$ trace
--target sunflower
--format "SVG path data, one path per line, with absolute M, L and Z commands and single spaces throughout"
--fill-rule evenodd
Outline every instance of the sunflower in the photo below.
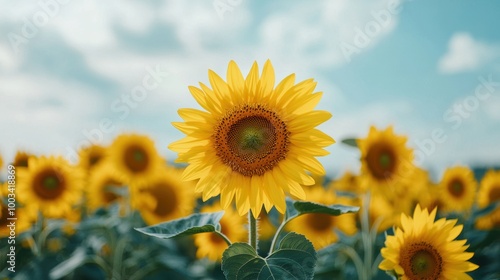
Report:
M 490 230 L 494 228 L 500 228 L 500 208 L 498 207 L 497 207 L 490 213 L 481 217 L 477 218 L 476 223 L 475 221 L 475 226 L 477 229 L 486 230 Z
M 109 154 L 108 159 L 118 176 L 121 176 L 123 182 L 130 183 L 140 182 L 147 179 L 155 174 L 163 163 L 161 158 L 157 152 L 153 140 L 146 136 L 135 134 L 124 134 L 117 137 L 109 148 Z
M 232 60 L 228 65 L 227 83 L 213 71 L 209 71 L 209 78 L 212 89 L 200 82 L 200 88 L 188 87 L 195 100 L 207 111 L 192 109 L 180 109 L 179 114 L 185 121 L 172 124 L 188 136 L 171 144 L 168 148 L 180 154 L 176 161 L 190 163 L 182 175 L 185 180 L 199 179 L 196 188 L 196 192 L 202 192 L 203 201 L 220 194 L 223 209 L 229 208 L 234 197 L 238 211 L 241 216 L 251 210 L 256 219 L 259 215 L 263 205 L 268 212 L 273 206 L 281 213 L 285 212 L 285 193 L 299 199 L 306 199 L 301 185 L 313 185 L 314 180 L 305 170 L 315 174 L 324 175 L 325 171 L 322 164 L 314 157 L 328 155 L 327 151 L 323 149 L 335 142 L 332 138 L 314 127 L 331 118 L 330 112 L 314 110 L 323 93 L 313 93 L 316 83 L 311 79 L 295 84 L 295 74 L 291 74 L 274 87 L 275 78 L 272 63 L 268 60 L 265 64 L 260 78 L 257 63 L 253 64 L 248 76 L 244 79 L 236 63 Z
M 345 234 L 350 235 L 356 234 L 357 229 L 356 227 L 355 214 L 346 214 L 335 216 L 319 213 L 301 215 L 289 222 L 288 227 L 289 230 L 305 235 L 313 244 L 316 250 L 323 248 L 338 240 L 338 237 L 335 231 L 336 228 Z M 309 201 L 327 205 L 338 203 L 338 201 L 333 193 L 328 191 L 321 187 L 317 187 L 313 188 L 306 188 L 306 194 Z
M 481 181 L 477 199 L 478 205 L 479 207 L 483 208 L 487 206 L 492 203 L 499 202 L 500 200 L 500 171 L 489 170 L 484 176 Z
M 81 148 L 78 153 L 79 153 L 79 161 L 78 165 L 84 170 L 90 171 L 92 169 L 106 157 L 107 153 L 106 147 L 94 144 L 91 145 L 86 147 Z
M 145 221 L 148 225 L 152 225 L 186 216 L 192 213 L 194 207 L 195 199 L 193 195 L 194 183 L 190 182 L 185 182 L 181 180 L 182 171 L 175 168 L 166 166 L 158 170 L 157 174 L 147 180 L 136 186 L 132 187 L 132 204 L 138 210 Z
M 329 188 L 335 191 L 347 192 L 359 194 L 366 192 L 366 189 L 363 188 L 360 183 L 359 176 L 351 172 L 347 171 L 341 177 L 331 181 L 329 185 Z
M 407 141 L 407 137 L 394 134 L 393 127 L 390 126 L 384 130 L 377 130 L 374 126 L 370 127 L 368 136 L 364 139 L 358 139 L 357 144 L 361 152 L 361 179 L 362 188 L 385 194 L 392 200 L 405 191 L 402 186 L 409 181 L 414 169 L 413 160 L 413 151 L 405 146 Z
M 469 247 L 465 244 L 466 240 L 453 240 L 461 233 L 463 226 L 461 225 L 455 226 L 457 220 L 451 220 L 441 219 L 435 222 L 436 212 L 436 208 L 429 214 L 427 209 L 422 210 L 419 204 L 417 205 L 414 212 L 413 218 L 402 214 L 401 217 L 401 228 L 396 229 L 395 235 L 386 237 L 385 246 L 381 251 L 381 254 L 384 259 L 379 266 L 380 269 L 394 273 L 401 279 L 473 279 L 465 273 L 479 268 L 478 266 L 468 261 L 474 254 L 464 251 Z
M 493 203 L 500 202 L 500 171 L 489 170 L 482 179 L 481 181 L 477 199 L 477 203 L 480 208 L 483 208 Z M 487 230 L 497 227 L 500 227 L 500 207 L 496 207 L 492 212 L 484 216 L 477 219 L 476 223 L 476 227 L 480 229 Z
M 1 153 L 0 156 L 0 170 L 3 166 L 3 159 Z
M 12 163 L 16 168 L 21 167 L 27 167 L 29 158 L 34 157 L 34 155 L 30 153 L 24 151 L 18 150 L 14 158 L 14 162 Z
M 112 190 L 112 188 L 125 188 L 125 184 L 121 181 L 121 177 L 117 174 L 110 171 L 111 167 L 107 164 L 104 164 L 94 169 L 90 172 L 89 183 L 87 190 L 87 204 L 90 211 L 94 211 L 102 207 L 107 207 L 111 205 L 116 202 L 121 202 L 122 200 L 119 194 Z
M 42 212 L 44 216 L 52 218 L 59 218 L 65 215 L 71 208 L 81 197 L 82 193 L 82 173 L 80 169 L 72 166 L 65 160 L 61 157 L 50 157 L 29 158 L 28 167 L 19 170 L 18 181 L 18 187 L 19 201 L 23 203 L 26 207 L 33 208 Z
M 220 261 L 223 253 L 228 246 L 226 242 L 216 233 L 202 233 L 194 235 L 194 242 L 197 248 L 196 255 L 198 258 L 202 258 L 206 257 L 213 261 Z M 220 221 L 221 231 L 231 242 L 244 242 L 247 236 L 247 232 L 244 227 L 245 223 L 245 219 L 234 211 L 230 206 L 229 208 L 225 209 L 225 213 Z M 201 212 L 214 212 L 222 210 L 220 204 L 215 204 L 210 206 L 206 206 L 202 208 Z
M 462 212 L 470 210 L 474 203 L 477 189 L 477 185 L 473 173 L 468 167 L 458 166 L 456 167 L 448 168 L 445 172 L 439 186 L 442 199 L 443 207 L 445 211 L 455 211 Z
M 277 230 L 276 225 L 273 224 L 271 220 L 270 213 L 269 213 L 264 210 L 262 210 L 259 216 L 257 225 L 258 225 L 259 238 L 263 240 L 265 240 L 269 239 L 274 236 L 274 235 L 276 231 Z
M 7 183 L 0 183 L 0 239 L 6 237 L 10 235 L 10 228 L 8 227 L 11 223 L 11 222 L 15 221 L 15 233 L 18 235 L 23 232 L 27 231 L 31 226 L 33 221 L 34 213 L 28 213 L 26 208 L 17 207 L 13 209 L 9 208 L 8 201 L 8 196 L 9 192 Z M 15 220 L 11 220 L 10 218 L 15 218 Z
M 378 233 L 385 231 L 396 224 L 397 218 L 400 214 L 396 209 L 393 204 L 388 201 L 386 197 L 382 195 L 377 193 L 373 193 L 370 197 L 370 203 L 368 207 L 368 214 L 371 228 L 375 227 Z M 362 211 L 358 214 L 361 215 Z

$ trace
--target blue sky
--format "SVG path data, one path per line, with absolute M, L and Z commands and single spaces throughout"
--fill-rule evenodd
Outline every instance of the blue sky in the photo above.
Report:
M 256 3 L 246 0 L 186 1 L 84 1 L 68 0 L 14 1 L 0 0 L 3 8 L 0 12 L 0 109 L 4 116 L 0 121 L 3 136 L 0 142 L 0 152 L 8 162 L 18 148 L 38 154 L 60 154 L 71 158 L 72 152 L 91 140 L 107 145 L 119 133 L 133 131 L 150 135 L 154 139 L 161 154 L 173 161 L 176 155 L 165 147 L 183 136 L 169 124 L 180 119 L 176 112 L 179 107 L 199 108 L 187 90 L 187 86 L 208 81 L 207 72 L 211 68 L 225 78 L 228 61 L 235 60 L 246 74 L 254 60 L 262 66 L 267 58 L 272 60 L 278 80 L 294 72 L 299 80 L 314 77 L 325 96 L 318 107 L 332 112 L 333 118 L 320 127 L 338 141 L 348 137 L 364 137 L 372 124 L 382 129 L 392 124 L 397 132 L 409 136 L 408 145 L 418 150 L 420 165 L 438 174 L 447 166 L 462 164 L 491 166 L 500 164 L 500 27 L 500 1 L 387 1 L 277 1 Z M 358 170 L 360 153 L 339 143 L 329 148 L 331 154 L 321 159 L 331 176 L 345 170 Z

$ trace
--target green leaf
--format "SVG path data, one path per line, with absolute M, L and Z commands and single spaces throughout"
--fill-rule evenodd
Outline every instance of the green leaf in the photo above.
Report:
M 314 270 L 316 263 L 317 255 L 311 242 L 301 235 L 291 232 L 284 237 L 280 244 L 278 249 L 272 254 L 265 258 L 260 257 L 252 247 L 245 243 L 234 243 L 223 253 L 222 268 L 224 274 L 228 280 L 283 279 L 295 279 L 300 280 L 313 278 Z
M 220 220 L 225 212 L 223 211 L 212 213 L 196 213 L 187 217 L 151 226 L 140 228 L 135 228 L 135 230 L 148 235 L 164 239 L 189 235 L 207 232 L 214 232 L 220 230 Z
M 316 213 L 326 214 L 338 216 L 339 215 L 349 213 L 355 213 L 359 211 L 359 207 L 353 206 L 347 206 L 335 204 L 336 205 L 324 205 L 316 203 L 304 201 L 295 201 L 289 198 L 286 198 L 286 219 L 287 221 L 295 218 L 303 214 Z
M 301 201 L 296 201 L 293 205 L 300 215 L 312 213 L 316 213 L 327 214 L 337 216 L 342 214 L 351 213 L 355 213 L 359 211 L 359 207 L 353 206 L 347 206 L 336 204 L 329 206 L 311 202 Z
M 358 147 L 357 143 L 357 139 L 353 138 L 346 138 L 348 139 L 344 139 L 341 141 L 342 143 L 347 145 L 353 147 L 357 148 Z

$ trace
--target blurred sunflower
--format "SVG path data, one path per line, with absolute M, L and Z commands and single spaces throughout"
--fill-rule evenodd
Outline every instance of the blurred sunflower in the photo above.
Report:
M 349 192 L 357 194 L 361 194 L 365 192 L 366 191 L 360 183 L 359 176 L 351 172 L 347 171 L 341 176 L 341 177 L 331 181 L 329 185 L 330 190 L 345 192 Z
M 10 228 L 7 226 L 13 221 L 7 218 L 16 218 L 15 222 L 16 224 L 15 231 L 17 235 L 26 231 L 31 227 L 33 221 L 34 213 L 28 213 L 26 208 L 16 207 L 14 212 L 10 212 L 7 202 L 8 194 L 8 188 L 7 183 L 0 183 L 0 239 L 6 237 L 10 235 Z
M 290 221 L 287 228 L 292 231 L 305 235 L 313 244 L 316 250 L 323 248 L 338 240 L 338 237 L 335 231 L 337 229 L 348 235 L 353 235 L 357 231 L 355 218 L 355 214 L 345 214 L 337 216 L 327 215 L 329 214 L 314 213 L 302 215 Z M 309 201 L 326 205 L 338 204 L 335 195 L 331 192 L 327 191 L 319 185 L 318 187 L 305 189 L 308 200 Z
M 23 203 L 27 208 L 33 208 L 42 212 L 44 216 L 52 218 L 60 218 L 70 211 L 72 206 L 79 201 L 82 195 L 82 174 L 81 170 L 70 165 L 66 160 L 61 157 L 50 156 L 50 157 L 29 158 L 28 167 L 19 170 L 18 175 L 18 191 L 19 201 Z
M 216 233 L 202 233 L 194 235 L 194 242 L 197 248 L 196 254 L 197 258 L 202 258 L 206 257 L 213 261 L 221 261 L 223 253 L 228 246 L 226 242 Z M 244 226 L 246 222 L 245 218 L 239 215 L 230 207 L 225 209 L 224 215 L 220 221 L 221 231 L 231 242 L 244 242 L 247 236 L 247 232 Z M 222 208 L 218 203 L 210 206 L 206 206 L 201 209 L 201 212 L 206 212 L 208 213 L 220 211 Z
M 334 139 L 314 127 L 331 118 L 330 112 L 314 110 L 323 93 L 313 93 L 316 83 L 311 79 L 295 84 L 295 74 L 289 75 L 274 88 L 275 78 L 272 63 L 268 60 L 265 64 L 260 78 L 256 61 L 245 80 L 234 60 L 228 64 L 227 83 L 213 71 L 209 70 L 209 78 L 212 89 L 200 82 L 200 88 L 189 87 L 190 92 L 199 104 L 209 112 L 193 109 L 180 109 L 179 114 L 185 121 L 172 124 L 188 136 L 171 144 L 169 148 L 180 155 L 176 161 L 190 163 L 183 175 L 184 180 L 199 179 L 196 188 L 196 192 L 202 192 L 204 201 L 219 194 L 223 209 L 228 208 L 235 197 L 237 211 L 242 215 L 251 210 L 254 217 L 258 217 L 263 205 L 268 212 L 274 206 L 279 212 L 284 213 L 286 207 L 284 194 L 289 194 L 296 198 L 305 199 L 305 194 L 301 185 L 313 185 L 315 180 L 304 170 L 321 175 L 326 174 L 323 166 L 315 157 L 329 154 L 324 148 L 334 143 Z
M 124 134 L 117 137 L 109 148 L 109 154 L 108 158 L 109 162 L 123 182 L 130 183 L 137 183 L 147 179 L 155 175 L 159 167 L 163 165 L 162 159 L 157 153 L 153 140 L 146 136 L 135 134 Z
M 382 195 L 377 193 L 373 193 L 370 197 L 369 211 L 368 214 L 371 228 L 376 227 L 377 233 L 383 232 L 392 227 L 396 224 L 397 218 L 401 213 L 397 211 L 393 205 L 388 201 L 386 197 Z M 359 215 L 363 212 L 362 211 L 358 211 Z
M 441 219 L 435 222 L 436 212 L 436 208 L 429 214 L 427 209 L 422 210 L 418 204 L 413 214 L 413 218 L 401 213 L 401 228 L 396 229 L 395 235 L 386 237 L 385 246 L 381 251 L 381 255 L 385 259 L 380 263 L 379 268 L 396 274 L 399 279 L 473 279 L 465 273 L 479 268 L 478 266 L 468 261 L 474 254 L 464 251 L 469 247 L 465 244 L 466 240 L 453 240 L 461 233 L 463 226 L 461 225 L 455 226 L 457 220 L 451 220 Z
M 393 127 L 390 126 L 384 130 L 378 130 L 372 126 L 367 137 L 363 139 L 358 139 L 357 144 L 361 152 L 361 183 L 363 188 L 384 194 L 391 198 L 395 198 L 399 194 L 405 191 L 401 188 L 403 184 L 409 181 L 414 169 L 413 160 L 413 151 L 406 147 L 407 137 L 394 134 Z
M 132 188 L 132 205 L 138 210 L 145 221 L 148 225 L 152 225 L 186 216 L 192 213 L 194 207 L 195 199 L 193 195 L 194 183 L 190 182 L 185 182 L 181 179 L 182 171 L 172 167 L 166 166 L 158 170 L 158 173 Z
M 258 221 L 258 229 L 259 237 L 261 240 L 265 240 L 269 239 L 274 236 L 275 233 L 277 229 L 275 225 L 271 222 L 270 218 L 269 213 L 264 210 L 262 210 L 259 216 Z
M 477 185 L 472 172 L 468 167 L 460 166 L 448 168 L 445 172 L 440 183 L 440 193 L 442 200 L 444 211 L 453 211 L 464 212 L 470 210 L 474 203 L 477 189 Z
M 1 153 L 0 156 L 0 170 L 3 166 L 3 159 Z
M 102 207 L 107 207 L 113 204 L 113 203 L 122 201 L 120 195 L 116 192 L 115 188 L 124 188 L 125 184 L 121 181 L 121 177 L 117 174 L 111 171 L 111 167 L 107 164 L 104 164 L 94 169 L 90 172 L 89 183 L 88 187 L 86 188 L 87 194 L 87 204 L 90 211 L 92 212 Z
M 79 153 L 79 161 L 78 165 L 84 170 L 89 171 L 92 169 L 106 157 L 107 153 L 106 147 L 94 144 L 91 145 L 86 147 L 81 148 L 78 153 Z
M 30 157 L 34 157 L 34 155 L 30 153 L 24 151 L 18 150 L 14 158 L 14 162 L 12 163 L 16 168 L 21 167 L 28 167 L 28 161 Z
M 481 181 L 477 199 L 478 207 L 483 208 L 493 203 L 500 202 L 500 171 L 489 170 L 482 179 Z M 487 230 L 500 227 L 500 207 L 496 207 L 492 212 L 488 214 L 477 219 L 475 226 L 480 229 Z
M 484 176 L 481 181 L 477 199 L 478 205 L 479 207 L 483 208 L 487 206 L 492 203 L 499 202 L 500 200 L 500 171 L 489 170 Z

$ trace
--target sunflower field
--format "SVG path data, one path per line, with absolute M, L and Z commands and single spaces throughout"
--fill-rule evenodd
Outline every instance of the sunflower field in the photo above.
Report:
M 273 65 L 267 60 L 261 70 L 255 62 L 245 77 L 237 64 L 230 61 L 226 80 L 209 70 L 209 85 L 191 86 L 189 90 L 202 109 L 180 108 L 178 114 L 183 121 L 170 120 L 186 137 L 168 145 L 178 156 L 173 163 L 159 154 L 151 137 L 137 133 L 120 133 L 108 147 L 96 144 L 81 148 L 77 165 L 58 155 L 38 155 L 19 150 L 13 159 L 0 158 L 1 176 L 0 225 L 0 279 L 357 279 L 500 279 L 500 171 L 472 169 L 468 166 L 450 166 L 438 180 L 433 180 L 427 171 L 414 164 L 414 151 L 407 146 L 408 137 L 396 133 L 394 127 L 375 127 L 354 139 L 336 139 L 346 149 L 357 149 L 362 167 L 331 179 L 316 157 L 329 156 L 324 148 L 335 143 L 334 139 L 315 127 L 332 117 L 329 111 L 314 110 L 323 94 L 315 91 L 316 83 L 313 79 L 296 82 L 294 73 L 276 83 Z

